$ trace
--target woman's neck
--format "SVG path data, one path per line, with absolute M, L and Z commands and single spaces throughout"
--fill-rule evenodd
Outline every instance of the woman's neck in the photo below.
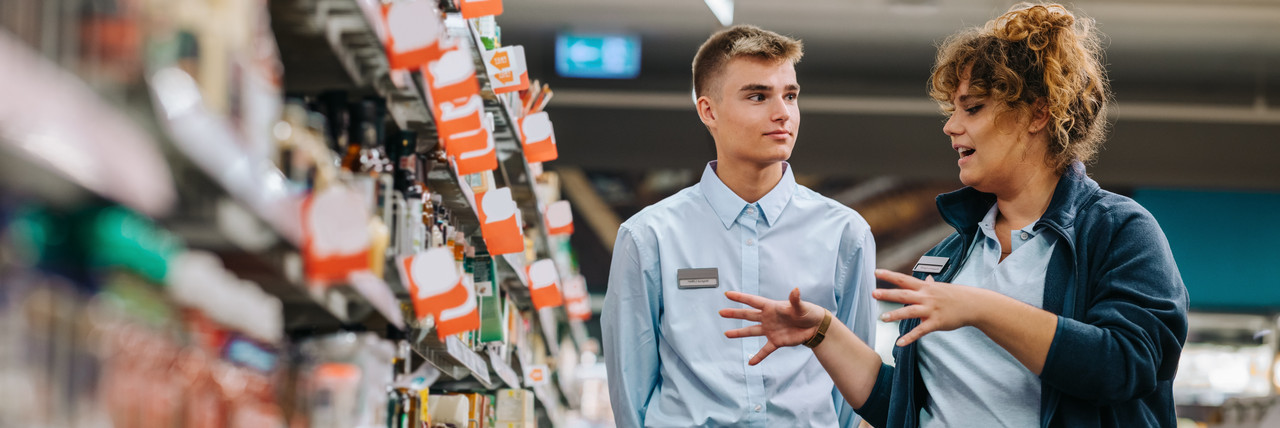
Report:
M 1046 168 L 1038 170 L 1009 188 L 996 194 L 998 211 L 998 221 L 1003 220 L 1010 229 L 1020 229 L 1039 219 L 1047 209 L 1052 198 L 1061 174 Z

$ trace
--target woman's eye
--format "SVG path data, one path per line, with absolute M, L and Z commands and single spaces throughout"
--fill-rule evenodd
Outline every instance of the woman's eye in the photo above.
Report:
M 980 104 L 965 109 L 966 112 L 971 115 L 975 114 L 982 109 L 984 105 Z

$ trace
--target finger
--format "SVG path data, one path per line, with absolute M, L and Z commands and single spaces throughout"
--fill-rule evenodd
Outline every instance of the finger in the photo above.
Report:
M 776 346 L 771 343 L 767 342 L 766 343 L 757 354 L 756 353 L 750 361 L 749 360 L 749 365 L 756 365 L 761 362 L 777 348 Z
M 737 338 L 761 336 L 763 335 L 763 328 L 758 324 L 752 326 L 731 330 L 725 332 L 726 337 L 731 338 Z
M 719 315 L 724 318 L 738 319 L 758 322 L 762 320 L 762 311 L 751 309 L 723 309 L 719 311 Z
M 907 346 L 927 334 L 935 331 L 934 325 L 924 322 L 899 338 L 896 342 L 896 346 L 901 347 Z
M 925 282 L 935 282 L 935 281 L 932 275 L 927 275 Z
M 800 292 L 798 288 L 794 288 L 790 294 L 789 299 L 792 307 L 796 314 L 802 314 L 804 311 L 800 297 Z
M 928 315 L 929 309 L 921 305 L 913 305 L 883 313 L 880 318 L 882 322 L 900 321 L 898 320 L 917 318 L 923 318 Z
M 906 304 L 917 304 L 922 301 L 920 293 L 914 290 L 906 289 L 877 289 L 873 291 L 873 298 L 878 300 Z
M 724 295 L 730 300 L 748 305 L 757 309 L 763 308 L 771 300 L 762 297 L 743 293 L 734 291 L 728 291 Z
M 883 269 L 876 269 L 875 274 L 876 278 L 896 285 L 901 288 L 914 290 L 923 287 L 923 282 L 909 275 L 904 274 Z

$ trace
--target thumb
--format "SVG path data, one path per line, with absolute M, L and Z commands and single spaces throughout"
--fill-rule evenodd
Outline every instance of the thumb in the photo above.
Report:
M 803 313 L 803 308 L 802 303 L 800 297 L 800 292 L 798 288 L 794 288 L 790 294 L 789 299 L 792 307 L 796 313 Z

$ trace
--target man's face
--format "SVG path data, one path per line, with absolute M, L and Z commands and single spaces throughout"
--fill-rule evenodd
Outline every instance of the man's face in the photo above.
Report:
M 715 139 L 718 159 L 722 162 L 742 162 L 763 166 L 788 160 L 797 137 L 800 118 L 798 107 L 799 87 L 794 66 L 790 61 L 772 61 L 749 57 L 740 57 L 731 60 L 725 67 L 718 81 L 718 92 L 705 95 L 698 100 L 699 115 Z

